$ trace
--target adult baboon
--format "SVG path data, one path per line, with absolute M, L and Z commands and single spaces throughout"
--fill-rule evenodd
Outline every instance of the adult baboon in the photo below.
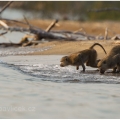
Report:
M 104 50 L 105 54 L 107 54 L 104 48 L 101 44 L 97 43 L 95 43 L 88 49 L 86 49 L 75 53 L 71 54 L 68 56 L 66 56 L 62 57 L 60 62 L 61 62 L 60 66 L 63 67 L 70 65 L 75 66 L 76 66 L 77 71 L 78 70 L 80 65 L 82 65 L 83 71 L 84 72 L 85 71 L 85 67 L 84 63 L 86 63 L 86 66 L 96 67 L 95 68 L 97 67 L 97 62 L 98 64 L 99 60 L 97 60 L 97 53 L 95 49 L 94 48 L 97 44 L 99 46 Z
M 100 61 L 98 63 L 98 65 L 97 65 L 100 71 L 100 73 L 104 74 L 104 73 L 107 69 L 111 69 L 112 67 L 113 71 L 111 72 L 115 73 L 116 72 L 120 72 L 120 45 L 115 46 L 113 47 L 108 55 Z

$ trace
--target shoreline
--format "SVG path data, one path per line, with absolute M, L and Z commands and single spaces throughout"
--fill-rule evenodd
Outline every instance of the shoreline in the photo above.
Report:
M 95 43 L 100 43 L 104 47 L 108 54 L 112 47 L 116 45 L 114 40 L 83 40 L 73 41 L 55 40 L 51 40 L 47 39 L 46 41 L 41 41 L 38 45 L 29 47 L 27 52 L 27 48 L 25 49 L 21 47 L 21 49 L 17 49 L 20 51 L 17 51 L 22 53 L 18 55 L 23 55 L 23 54 L 25 50 L 26 53 L 24 55 L 69 55 L 69 54 L 77 52 L 83 50 L 87 49 L 92 45 Z M 110 37 L 112 37 L 118 34 L 120 30 L 119 30 L 120 28 L 117 26 L 119 26 L 119 22 L 112 21 L 108 21 L 90 22 L 71 21 L 60 21 L 57 23 L 61 26 L 57 27 L 56 25 L 52 30 L 66 30 L 73 31 L 73 32 L 77 30 L 83 32 L 83 33 L 98 36 L 104 36 L 105 34 L 105 29 L 108 28 L 108 32 L 107 36 Z M 29 21 L 31 25 L 36 26 L 40 28 L 45 30 L 53 21 L 54 20 L 47 20 L 35 19 L 37 20 L 32 19 L 34 20 L 29 20 Z M 97 52 L 98 53 L 98 57 L 104 57 L 104 55 L 105 55 L 103 51 L 99 46 L 95 46 L 94 48 Z M 31 54 L 30 51 L 32 50 L 30 50 L 32 47 L 33 52 Z M 13 53 L 14 51 L 16 52 L 13 47 Z M 9 52 L 9 47 L 8 50 L 7 52 Z M 81 31 L 80 29 L 81 27 Z M 11 37 L 10 35 L 9 37 Z M 48 41 L 50 42 L 47 42 Z
M 54 41 L 42 43 L 34 47 L 37 48 L 42 48 L 51 46 L 51 48 L 43 51 L 40 51 L 27 54 L 30 55 L 69 55 L 69 54 L 77 52 L 82 50 L 87 49 L 92 45 L 97 42 L 98 43 L 100 43 L 105 49 L 108 54 L 109 52 L 110 51 L 112 47 L 116 45 L 112 40 L 106 41 L 100 40 L 102 41 L 98 40 L 92 40 L 88 41 Z M 98 57 L 103 57 L 105 56 L 104 52 L 101 47 L 97 46 L 94 47 L 94 48 L 97 52 L 98 53 Z

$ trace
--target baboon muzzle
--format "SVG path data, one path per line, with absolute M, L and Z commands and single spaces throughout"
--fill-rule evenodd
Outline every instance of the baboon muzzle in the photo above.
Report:
M 64 65 L 62 64 L 59 65 L 62 67 L 64 67 Z
M 103 74 L 104 74 L 105 71 L 101 69 L 100 68 L 100 73 Z

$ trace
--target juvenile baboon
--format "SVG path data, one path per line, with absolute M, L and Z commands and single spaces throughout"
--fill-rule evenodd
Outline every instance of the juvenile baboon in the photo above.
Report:
M 115 46 L 113 47 L 108 55 L 100 61 L 98 63 L 98 65 L 97 65 L 100 71 L 100 73 L 104 74 L 104 73 L 107 69 L 111 69 L 112 67 L 113 71 L 111 72 L 115 73 L 116 72 L 120 72 L 120 45 Z
M 82 65 L 83 71 L 84 72 L 85 71 L 85 67 L 84 63 L 86 63 L 86 66 L 96 67 L 95 68 L 97 67 L 97 62 L 98 64 L 99 60 L 97 60 L 97 53 L 95 49 L 93 49 L 96 45 L 100 46 L 104 51 L 106 55 L 107 54 L 104 48 L 101 44 L 97 43 L 95 43 L 88 49 L 86 49 L 75 53 L 71 54 L 68 56 L 66 56 L 62 57 L 60 62 L 61 62 L 60 66 L 63 67 L 70 65 L 75 66 L 76 66 L 76 70 L 78 70 L 80 65 Z

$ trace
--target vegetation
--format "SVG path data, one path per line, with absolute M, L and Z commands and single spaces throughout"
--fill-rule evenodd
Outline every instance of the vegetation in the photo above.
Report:
M 120 1 L 15 1 L 10 7 L 14 8 L 27 10 L 32 11 L 40 11 L 44 16 L 48 16 L 50 19 L 53 14 L 58 13 L 63 16 L 64 19 L 70 19 L 69 15 L 73 16 L 77 16 L 76 20 L 120 20 L 120 16 L 119 14 L 120 10 L 114 10 L 97 12 L 93 11 L 89 11 L 89 10 L 94 9 L 113 8 L 120 8 Z M 7 1 L 2 1 L 1 3 L 0 1 L 0 6 L 6 5 Z

